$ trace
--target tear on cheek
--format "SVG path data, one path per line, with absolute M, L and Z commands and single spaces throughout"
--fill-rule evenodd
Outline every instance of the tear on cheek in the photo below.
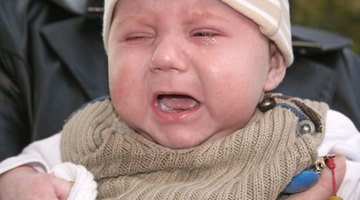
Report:
M 190 96 L 182 95 L 160 95 L 157 97 L 157 101 L 161 111 L 163 112 L 170 113 L 177 113 L 186 111 L 194 109 L 200 105 L 200 104 L 197 100 Z

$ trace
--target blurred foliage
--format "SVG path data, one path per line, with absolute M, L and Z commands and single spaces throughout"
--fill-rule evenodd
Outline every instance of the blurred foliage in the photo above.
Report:
M 353 40 L 353 44 L 352 49 L 359 54 L 360 52 L 360 0 L 290 0 L 292 22 L 295 24 L 298 24 L 322 29 L 332 31 L 349 38 Z

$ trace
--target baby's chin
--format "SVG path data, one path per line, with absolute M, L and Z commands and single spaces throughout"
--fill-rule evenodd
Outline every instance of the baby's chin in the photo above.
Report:
M 209 141 L 209 140 L 196 141 L 192 140 L 188 141 L 190 140 L 185 141 L 183 140 L 175 140 L 173 141 L 168 141 L 160 143 L 156 142 L 160 145 L 167 148 L 175 150 L 188 149 L 195 148 L 202 145 L 203 144 Z
M 159 134 L 150 134 L 143 131 L 136 130 L 138 131 L 135 132 L 137 132 L 146 139 L 159 145 L 167 148 L 176 150 L 179 149 L 189 149 L 197 147 L 202 145 L 206 143 L 210 143 L 220 138 L 225 137 L 230 134 L 234 132 L 235 131 L 229 130 L 223 132 L 210 134 L 198 134 L 200 133 L 186 134 L 178 133 L 172 134 L 169 138 L 169 135 Z
M 194 148 L 203 144 L 204 143 L 205 143 L 209 140 L 202 140 L 198 141 L 192 140 L 171 140 L 173 141 L 168 141 L 162 144 L 159 145 L 161 145 L 171 149 L 189 149 Z

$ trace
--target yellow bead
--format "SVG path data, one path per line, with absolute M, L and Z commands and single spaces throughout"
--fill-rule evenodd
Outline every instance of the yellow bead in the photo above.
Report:
M 331 196 L 327 199 L 330 200 L 342 200 L 342 198 L 337 196 Z

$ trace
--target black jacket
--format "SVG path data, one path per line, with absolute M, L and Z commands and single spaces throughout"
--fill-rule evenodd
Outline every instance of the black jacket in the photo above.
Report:
M 0 0 L 0 160 L 19 153 L 23 147 L 32 141 L 47 137 L 61 130 L 64 121 L 70 113 L 86 102 L 94 98 L 108 94 L 107 71 L 106 57 L 101 38 L 101 13 L 97 13 L 97 6 L 101 5 L 103 1 L 89 0 Z M 358 58 L 348 50 L 349 40 L 329 33 L 321 33 L 319 37 L 316 31 L 299 27 L 294 27 L 294 38 L 299 41 L 307 41 L 296 46 L 296 60 L 293 66 L 288 69 L 288 75 L 282 85 L 276 90 L 286 94 L 320 100 L 327 102 L 334 108 L 348 114 L 360 128 L 360 95 L 359 89 L 360 62 Z M 330 37 L 329 41 L 323 40 Z
M 85 11 L 87 7 L 97 6 L 95 1 L 89 1 L 89 5 L 82 8 L 65 2 L 83 2 L 79 0 L 72 1 L 56 0 L 0 0 L 0 159 L 16 154 L 28 143 L 51 135 L 61 130 L 63 121 L 71 112 L 84 103 L 96 97 L 108 94 L 107 79 L 107 66 L 106 57 L 101 39 L 101 13 L 93 13 Z
M 355 124 L 358 129 L 360 128 L 360 57 L 352 52 L 348 47 L 352 45 L 352 41 L 339 35 L 321 30 L 311 29 L 299 26 L 293 26 L 292 30 L 295 59 L 294 63 L 287 71 L 285 79 L 276 91 L 289 95 L 323 101 L 329 104 L 332 109 L 339 111 L 348 116 Z

